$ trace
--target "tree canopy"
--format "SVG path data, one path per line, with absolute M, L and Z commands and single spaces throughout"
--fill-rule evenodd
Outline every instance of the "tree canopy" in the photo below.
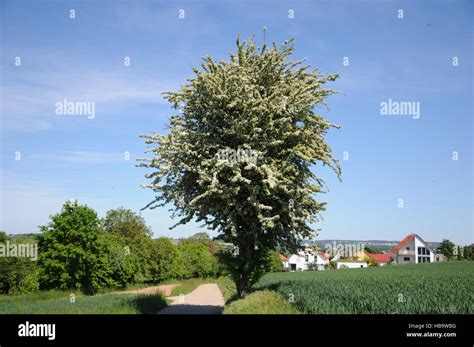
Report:
M 438 248 L 438 252 L 439 252 L 446 256 L 449 260 L 453 259 L 454 255 L 454 250 L 455 244 L 449 240 L 444 238 Z
M 145 176 L 151 181 L 143 186 L 153 190 L 157 196 L 145 208 L 152 208 L 172 204 L 173 217 L 179 217 L 177 224 L 183 224 L 195 219 L 211 229 L 219 232 L 224 241 L 234 244 L 238 250 L 230 265 L 240 295 L 244 296 L 253 282 L 263 273 L 268 251 L 279 247 L 290 250 L 298 249 L 300 238 L 311 238 L 316 235 L 310 224 L 318 220 L 319 213 L 325 209 L 325 203 L 316 199 L 316 194 L 324 191 L 324 180 L 312 171 L 312 167 L 318 163 L 329 166 L 340 176 L 340 168 L 325 138 L 328 130 L 335 126 L 316 112 L 316 106 L 326 106 L 325 99 L 336 91 L 323 88 L 326 83 L 336 79 L 338 75 L 325 75 L 299 61 L 289 61 L 294 49 L 294 40 L 287 40 L 280 46 L 274 43 L 270 49 L 265 44 L 260 50 L 251 37 L 246 43 L 238 39 L 236 53 L 230 53 L 229 60 L 216 62 L 209 56 L 205 57 L 201 70 L 194 69 L 195 74 L 179 91 L 164 93 L 165 97 L 179 113 L 171 117 L 169 134 L 163 135 L 157 134 L 143 135 L 148 145 L 147 152 L 152 154 L 152 158 L 142 158 L 139 165 L 152 170 Z
M 87 293 L 92 293 L 111 284 L 111 271 L 108 256 L 108 245 L 105 239 L 97 213 L 91 208 L 84 205 L 80 205 L 76 201 L 64 203 L 60 213 L 51 216 L 51 222 L 47 225 L 39 227 L 43 233 L 39 237 L 39 253 L 38 264 L 40 268 L 39 281 L 41 289 L 80 289 Z

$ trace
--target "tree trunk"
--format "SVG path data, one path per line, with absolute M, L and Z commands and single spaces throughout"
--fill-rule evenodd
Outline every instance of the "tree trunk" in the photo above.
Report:
M 249 290 L 247 281 L 244 279 L 242 278 L 237 281 L 236 285 L 239 298 L 243 298 L 249 294 Z
M 239 278 L 237 280 L 236 285 L 239 298 L 243 298 L 249 294 L 250 290 L 250 278 L 251 274 L 249 272 L 252 267 L 249 263 L 253 261 L 253 245 L 243 244 L 240 247 L 240 254 L 245 260 L 243 264 L 241 265 L 240 270 Z

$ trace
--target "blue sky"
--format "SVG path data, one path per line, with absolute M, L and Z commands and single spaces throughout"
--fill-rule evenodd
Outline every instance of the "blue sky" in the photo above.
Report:
M 48 216 L 57 212 L 67 199 L 74 198 L 93 207 L 103 216 L 107 210 L 122 206 L 137 211 L 153 199 L 153 192 L 140 188 L 145 171 L 135 167 L 135 159 L 143 156 L 144 144 L 138 135 L 155 131 L 163 134 L 169 117 L 175 113 L 159 94 L 163 91 L 175 90 L 192 75 L 192 67 L 199 67 L 202 56 L 208 54 L 221 60 L 234 48 L 237 35 L 245 38 L 255 33 L 258 42 L 262 42 L 262 27 L 267 26 L 267 40 L 279 42 L 296 37 L 295 59 L 306 58 L 308 63 L 324 72 L 338 72 L 342 77 L 331 86 L 344 92 L 329 99 L 330 110 L 320 109 L 320 113 L 342 128 L 330 132 L 328 140 L 343 169 L 342 183 L 327 169 L 316 166 L 315 171 L 327 181 L 330 191 L 319 198 L 328 202 L 323 221 L 314 226 L 321 229 L 319 238 L 399 240 L 412 231 L 430 242 L 448 238 L 459 244 L 473 243 L 473 136 L 472 41 L 473 3 L 468 1 L 259 1 L 182 1 L 174 3 L 143 1 L 2 1 L 1 5 L 1 185 L 0 228 L 10 233 L 38 232 L 37 226 L 48 222 Z M 194 222 L 169 231 L 173 223 L 167 208 L 141 212 L 156 236 L 185 237 L 200 230 Z M 96 102 L 96 118 L 59 116 L 55 114 L 55 103 L 64 99 Z M 409 116 L 382 116 L 379 103 L 389 100 L 419 102 L 422 111 L 419 120 Z M 70 9 L 75 9 L 76 19 L 69 19 Z M 124 57 L 130 57 L 131 66 L 124 66 Z M 185 19 L 179 19 L 179 9 L 185 10 Z M 15 57 L 21 57 L 21 66 L 15 66 Z M 349 57 L 349 66 L 343 66 L 343 57 Z M 294 20 L 288 17 L 289 9 L 294 10 Z M 15 152 L 21 152 L 21 160 L 15 160 Z M 124 160 L 124 152 L 130 152 L 130 160 Z M 399 9 L 403 9 L 403 19 L 398 19 Z M 398 208 L 398 199 L 403 199 L 403 208 Z M 459 64 L 453 67 L 453 57 L 457 57 Z M 453 151 L 458 152 L 458 160 L 453 160 Z M 350 160 L 342 160 L 346 150 Z

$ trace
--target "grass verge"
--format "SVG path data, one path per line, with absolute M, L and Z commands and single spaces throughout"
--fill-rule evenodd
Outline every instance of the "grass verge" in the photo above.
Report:
M 3 297 L 0 298 L 0 314 L 152 314 L 156 313 L 167 305 L 163 296 L 159 294 L 153 295 L 117 294 L 106 294 L 94 296 L 87 296 L 80 293 L 75 293 L 63 291 L 49 291 L 47 292 L 39 292 L 23 295 Z M 71 302 L 71 294 L 75 294 L 75 302 Z
M 264 290 L 262 291 L 258 291 L 250 294 L 243 299 L 234 301 L 232 302 L 224 308 L 223 314 L 299 314 L 298 310 L 285 300 L 276 292 L 268 290 Z
M 230 277 L 228 277 L 222 276 L 224 277 L 220 277 L 215 281 L 219 287 L 223 295 L 226 304 L 228 304 L 233 301 L 237 299 L 237 292 L 235 284 Z

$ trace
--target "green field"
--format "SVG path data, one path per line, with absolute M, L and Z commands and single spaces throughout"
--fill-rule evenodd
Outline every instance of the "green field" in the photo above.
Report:
M 463 314 L 474 313 L 474 262 L 451 262 L 443 263 L 396 265 L 361 269 L 347 269 L 315 272 L 311 271 L 292 273 L 270 273 L 263 277 L 255 286 L 255 290 L 272 289 L 281 294 L 283 298 L 290 300 L 300 312 L 314 314 L 443 314 L 458 313 Z
M 12 296 L 0 296 L 0 314 L 152 314 L 156 313 L 166 305 L 165 299 L 160 295 L 113 294 L 103 294 L 95 296 L 87 296 L 75 292 L 76 298 L 74 303 L 70 302 L 70 292 L 54 291 L 48 291 Z

